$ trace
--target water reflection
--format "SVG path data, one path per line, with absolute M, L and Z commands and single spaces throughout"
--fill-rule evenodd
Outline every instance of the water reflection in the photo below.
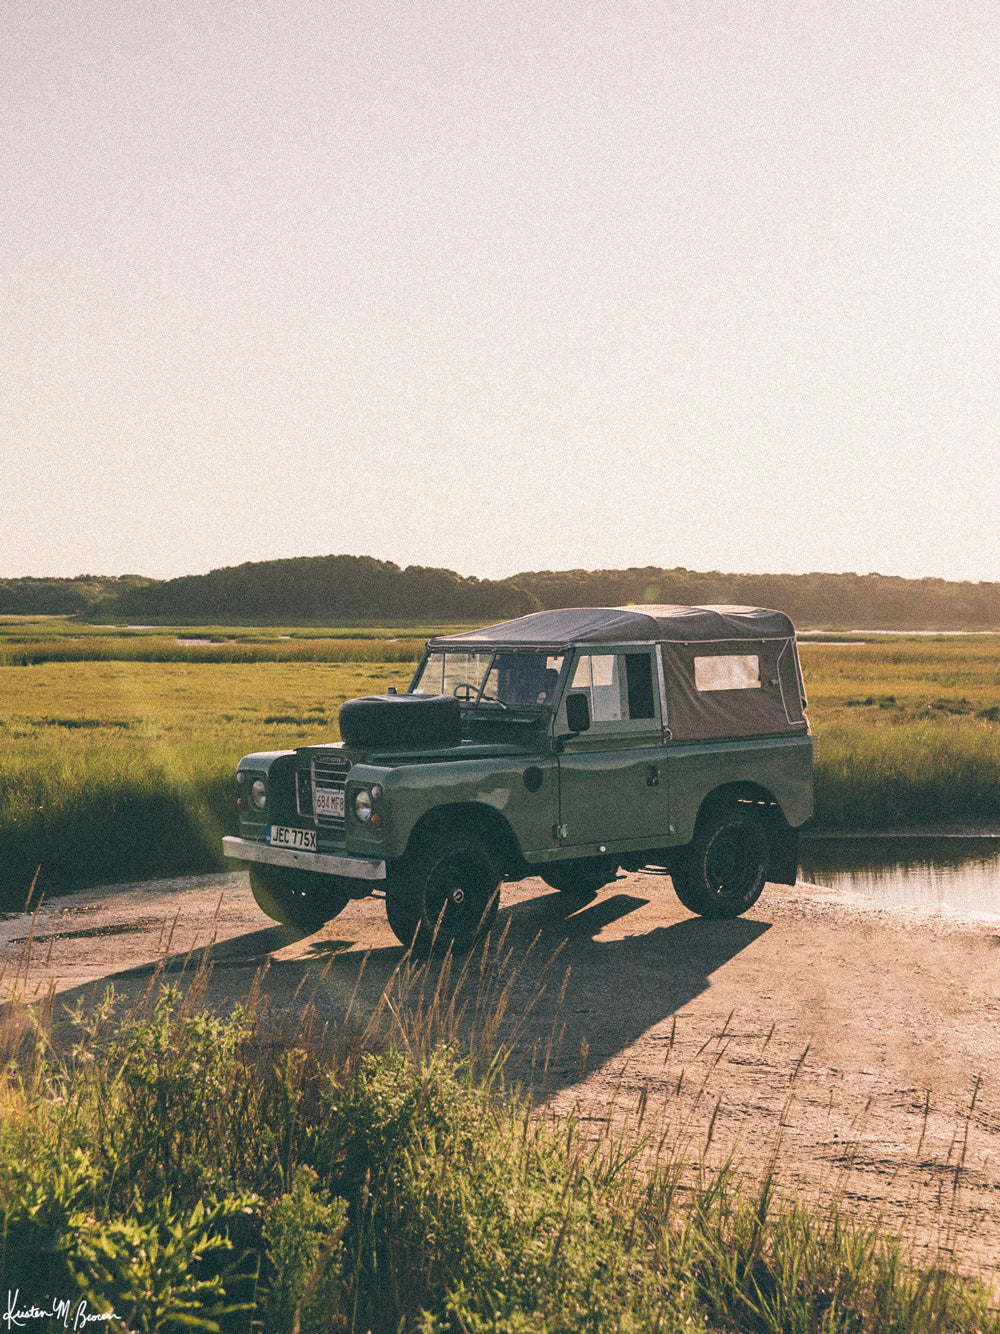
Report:
M 800 879 L 891 907 L 942 908 L 963 916 L 1000 917 L 1000 839 L 907 837 L 803 839 L 800 852 Z

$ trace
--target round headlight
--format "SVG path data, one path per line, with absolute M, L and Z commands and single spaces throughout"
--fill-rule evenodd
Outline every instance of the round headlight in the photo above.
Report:
M 364 823 L 370 821 L 372 814 L 372 802 L 370 794 L 366 790 L 362 789 L 356 793 L 354 800 L 354 810 L 356 817 L 359 821 Z
M 266 782 L 262 779 L 256 779 L 253 783 L 251 789 L 251 796 L 254 804 L 258 809 L 262 809 L 265 805 L 267 796 Z
M 374 784 L 371 790 L 372 799 L 377 802 L 383 796 L 383 790 L 380 784 Z

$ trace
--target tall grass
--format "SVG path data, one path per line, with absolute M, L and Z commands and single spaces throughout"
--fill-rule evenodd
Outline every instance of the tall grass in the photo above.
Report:
M 411 661 L 431 635 L 455 632 L 472 627 L 461 625 L 404 624 L 392 626 L 337 626 L 153 625 L 115 626 L 92 624 L 65 616 L 35 617 L 0 616 L 0 663 L 18 665 L 55 661 L 121 660 L 126 661 L 327 661 L 354 660 L 359 648 L 372 660 Z M 225 657 L 226 652 L 257 655 Z
M 401 639 L 311 638 L 210 641 L 198 642 L 178 636 L 146 635 L 129 638 L 118 636 L 100 637 L 91 635 L 79 639 L 67 638 L 9 640 L 0 650 L 0 666 L 31 666 L 52 662 L 91 662 L 95 661 L 136 662 L 251 663 L 258 662 L 367 662 L 414 663 L 420 659 L 424 641 L 410 637 Z
M 367 1025 L 348 1011 L 336 1028 L 322 1027 L 308 1004 L 292 1027 L 275 1025 L 256 992 L 225 1017 L 203 1007 L 204 971 L 184 994 L 153 979 L 147 994 L 126 1011 L 110 991 L 93 1010 L 76 1009 L 70 1039 L 61 1041 L 47 1018 L 9 1004 L 0 1027 L 0 1286 L 43 1308 L 62 1294 L 119 1317 L 111 1327 L 130 1330 L 319 1331 L 384 1334 L 490 1331 L 501 1334 L 707 1329 L 732 1334 L 996 1333 L 1000 1321 L 983 1288 L 938 1265 L 912 1268 L 893 1240 L 830 1209 L 815 1211 L 781 1198 L 771 1177 L 741 1188 L 733 1167 L 688 1171 L 670 1153 L 658 1163 L 642 1156 L 643 1143 L 610 1132 L 584 1137 L 580 1122 L 536 1115 L 530 1098 L 505 1077 L 513 1047 L 498 1040 L 511 978 L 500 941 L 458 969 L 403 962 Z
M 407 684 L 409 668 L 390 663 L 133 664 L 95 662 L 51 664 L 28 668 L 0 668 L 0 838 L 5 852 L 0 862 L 0 905 L 19 908 L 38 865 L 42 889 L 221 868 L 221 836 L 236 829 L 232 774 L 241 755 L 257 749 L 277 749 L 338 738 L 337 709 L 344 699 Z
M 888 644 L 802 645 L 802 657 L 811 724 L 816 736 L 816 823 L 821 826 L 872 829 L 947 823 L 996 823 L 1000 815 L 1000 639 L 976 636 L 958 640 L 904 640 Z

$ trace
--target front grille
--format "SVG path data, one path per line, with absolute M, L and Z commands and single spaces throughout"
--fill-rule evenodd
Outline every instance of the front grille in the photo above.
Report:
M 348 773 L 351 767 L 350 760 L 332 756 L 317 756 L 312 759 L 310 769 L 298 771 L 296 775 L 297 807 L 299 814 L 312 819 L 317 828 L 343 833 L 345 828 L 344 816 L 327 813 L 316 813 L 316 807 L 322 803 L 316 800 L 317 791 L 344 793 Z

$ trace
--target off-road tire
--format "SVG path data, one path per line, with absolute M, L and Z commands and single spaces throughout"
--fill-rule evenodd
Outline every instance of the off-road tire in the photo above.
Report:
M 332 877 L 290 868 L 251 863 L 249 869 L 251 890 L 258 905 L 265 914 L 274 920 L 305 934 L 313 933 L 344 910 L 350 899 L 349 893 L 340 887 Z
M 395 862 L 386 861 L 385 902 L 387 919 L 391 930 L 400 942 L 409 947 L 413 941 L 420 918 L 420 904 L 418 895 L 413 886 L 412 874 L 406 859 Z
M 737 809 L 706 821 L 697 828 L 691 844 L 679 854 L 672 875 L 675 891 L 682 904 L 694 913 L 709 918 L 734 918 L 748 910 L 759 898 L 767 879 L 770 857 L 767 833 L 758 819 Z
M 612 860 L 603 858 L 584 858 L 550 863 L 538 871 L 540 878 L 552 888 L 565 894 L 580 897 L 593 897 L 602 887 L 615 879 L 618 869 L 617 863 Z
M 473 836 L 457 835 L 433 839 L 418 847 L 401 866 L 395 868 L 386 880 L 386 908 L 390 927 L 402 944 L 412 947 L 417 956 L 465 952 L 488 931 L 496 915 L 501 873 L 489 850 Z

